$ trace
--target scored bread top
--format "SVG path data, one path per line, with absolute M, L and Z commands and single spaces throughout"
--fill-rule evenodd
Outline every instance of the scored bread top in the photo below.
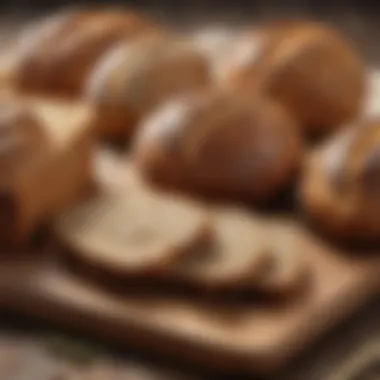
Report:
M 166 33 L 151 33 L 132 40 L 125 40 L 108 50 L 97 62 L 88 78 L 84 97 L 95 106 L 97 117 L 97 129 L 102 138 L 120 141 L 124 141 L 132 136 L 136 129 L 140 127 L 140 120 L 169 98 L 196 90 L 209 84 L 209 67 L 207 59 L 190 43 L 186 40 L 172 36 Z
M 73 254 L 82 261 L 119 274 L 139 273 L 146 271 L 159 271 L 171 265 L 200 245 L 209 238 L 210 229 L 208 213 L 201 207 L 189 201 L 175 199 L 169 196 L 154 193 L 137 187 L 126 192 L 103 193 L 74 208 L 61 217 L 56 224 L 56 232 L 66 245 L 73 250 Z
M 112 48 L 96 65 L 88 83 L 87 92 L 88 97 L 96 103 L 109 103 L 124 104 L 135 109 L 144 111 L 157 104 L 168 96 L 172 96 L 181 91 L 187 91 L 197 86 L 207 84 L 209 75 L 207 61 L 197 49 L 188 41 L 163 34 L 152 34 L 154 35 L 143 36 L 132 41 L 125 41 Z
M 207 92 L 169 102 L 155 112 L 143 123 L 137 135 L 134 146 L 135 159 L 138 167 L 146 178 L 163 186 L 182 186 L 186 189 L 211 196 L 248 199 L 259 201 L 272 196 L 291 181 L 300 164 L 303 151 L 303 143 L 294 122 L 282 107 L 268 99 L 262 98 L 251 98 L 233 94 Z
M 378 240 L 380 228 L 379 176 L 380 170 L 380 122 L 376 119 L 370 119 L 365 121 L 360 121 L 343 130 L 326 143 L 312 153 L 305 167 L 301 181 L 301 200 L 303 207 L 307 213 L 329 232 L 341 238 L 345 237 L 350 239 L 367 240 Z
M 31 91 L 45 91 L 59 95 L 78 95 L 90 69 L 100 55 L 113 44 L 122 39 L 130 38 L 134 35 L 154 28 L 152 22 L 140 15 L 123 8 L 114 8 L 79 8 L 56 14 L 40 21 L 22 33 L 20 39 L 16 43 L 17 58 L 15 80 L 21 89 Z
M 366 84 L 364 64 L 349 40 L 344 38 L 339 32 L 328 26 L 317 22 L 295 22 L 269 24 L 247 33 L 237 45 L 238 47 L 236 54 L 231 54 L 234 58 L 225 64 L 225 75 L 221 82 L 253 93 L 258 92 L 269 95 L 284 105 L 298 121 L 300 126 L 305 133 L 320 134 L 337 129 L 341 124 L 354 119 L 359 113 L 363 104 Z

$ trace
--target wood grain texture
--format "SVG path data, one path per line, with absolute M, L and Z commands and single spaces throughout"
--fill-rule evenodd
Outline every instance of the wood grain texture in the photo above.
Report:
M 14 258 L 4 259 L 0 265 L 0 306 L 32 315 L 60 325 L 67 326 L 104 338 L 156 352 L 161 355 L 218 370 L 233 372 L 273 371 L 310 345 L 320 334 L 356 310 L 379 290 L 378 273 L 380 269 L 380 261 L 378 257 L 367 258 L 353 257 L 329 247 L 300 227 L 299 238 L 303 240 L 304 253 L 313 270 L 311 287 L 304 296 L 279 306 L 265 306 L 254 303 L 220 308 L 213 303 L 180 296 L 172 297 L 162 294 L 141 297 L 137 295 L 117 295 L 67 271 L 51 259 L 26 259 Z M 109 175 L 108 165 L 103 161 L 103 171 Z

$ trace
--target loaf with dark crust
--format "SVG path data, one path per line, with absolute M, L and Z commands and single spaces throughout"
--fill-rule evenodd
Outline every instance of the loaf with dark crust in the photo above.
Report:
M 303 173 L 300 189 L 300 197 L 303 208 L 309 217 L 323 230 L 333 237 L 348 241 L 367 242 L 378 241 L 380 236 L 380 204 L 379 200 L 380 182 L 380 122 L 377 118 L 359 122 L 340 132 L 331 140 L 311 154 Z
M 259 92 L 269 95 L 284 105 L 298 120 L 302 128 L 307 134 L 318 135 L 327 133 L 344 123 L 355 119 L 362 109 L 366 86 L 365 69 L 364 64 L 350 41 L 331 27 L 315 22 L 295 22 L 273 23 L 253 30 L 244 35 L 237 45 L 236 52 L 231 54 L 232 60 L 225 63 L 221 76 L 221 82 L 229 86 L 252 93 Z
M 134 144 L 134 157 L 142 176 L 159 185 L 213 197 L 220 197 L 258 202 L 272 197 L 292 181 L 301 161 L 303 146 L 296 125 L 282 107 L 264 98 L 241 97 L 231 93 L 203 93 L 193 97 L 179 99 L 167 104 L 150 117 L 142 126 Z
M 209 65 L 207 59 L 189 42 L 172 36 L 157 34 L 136 39 L 131 42 L 125 41 L 114 48 L 99 61 L 90 76 L 87 87 L 85 97 L 97 108 L 99 129 L 101 134 L 105 137 L 117 140 L 124 140 L 130 136 L 143 116 L 147 114 L 166 99 L 186 93 L 208 85 L 210 81 Z

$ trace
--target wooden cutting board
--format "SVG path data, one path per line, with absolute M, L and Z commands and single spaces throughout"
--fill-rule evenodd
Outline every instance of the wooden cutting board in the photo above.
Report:
M 54 250 L 40 257 L 29 255 L 29 259 L 13 256 L 0 260 L 0 306 L 100 337 L 152 351 L 167 358 L 177 359 L 220 371 L 237 372 L 268 372 L 276 370 L 308 346 L 322 333 L 362 306 L 366 301 L 377 293 L 380 287 L 378 276 L 380 269 L 380 257 L 351 256 L 330 247 L 299 226 L 299 235 L 303 242 L 305 256 L 312 267 L 312 283 L 303 296 L 276 306 L 254 302 L 221 306 L 209 300 L 155 292 L 149 296 L 131 292 L 123 295 L 114 293 L 68 271 L 54 259 Z M 97 172 L 109 183 L 124 172 L 122 166 L 118 165 L 112 156 L 102 154 L 95 160 Z M 123 186 L 123 180 L 114 183 Z

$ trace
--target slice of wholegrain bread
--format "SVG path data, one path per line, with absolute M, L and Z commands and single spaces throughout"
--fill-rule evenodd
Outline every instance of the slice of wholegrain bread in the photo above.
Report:
M 104 191 L 67 212 L 56 222 L 56 231 L 60 240 L 69 248 L 74 258 L 78 259 L 83 264 L 87 264 L 93 268 L 99 268 L 107 273 L 123 276 L 151 273 L 163 273 L 186 256 L 198 250 L 210 240 L 211 230 L 211 221 L 207 210 L 198 204 L 188 200 L 150 191 L 144 187 L 132 186 L 124 191 L 110 192 Z
M 254 279 L 260 277 L 262 269 L 269 265 L 270 259 L 266 247 L 267 236 L 265 227 L 260 219 L 241 209 L 232 207 L 216 210 L 214 214 L 214 240 L 206 249 L 206 253 L 202 255 L 188 257 L 181 264 L 177 271 L 177 277 L 200 287 L 215 288 L 226 288 L 239 290 L 243 288 L 255 288 Z
M 303 237 L 296 225 L 288 220 L 277 219 L 266 222 L 267 233 L 269 237 L 266 242 L 266 251 L 268 254 L 267 266 L 263 268 L 258 278 L 252 279 L 253 283 L 265 294 L 286 295 L 299 291 L 304 287 L 310 278 L 309 267 L 306 260 L 303 245 Z

